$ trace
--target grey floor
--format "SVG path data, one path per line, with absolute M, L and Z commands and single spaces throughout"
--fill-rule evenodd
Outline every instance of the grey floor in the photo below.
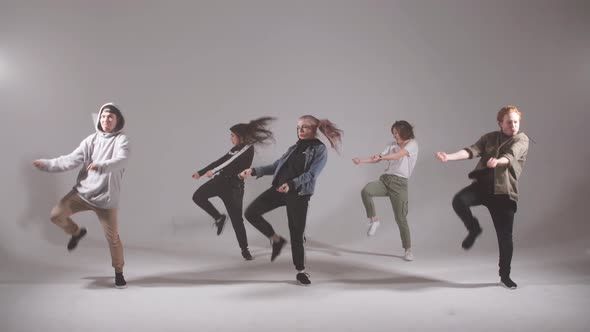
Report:
M 126 246 L 126 276 L 130 287 L 123 290 L 114 289 L 108 251 L 96 227 L 75 252 L 68 253 L 64 246 L 40 241 L 30 245 L 40 252 L 38 257 L 19 257 L 5 253 L 0 282 L 1 304 L 0 319 L 3 332 L 38 331 L 365 331 L 587 331 L 590 321 L 587 310 L 590 305 L 590 252 L 585 241 L 557 247 L 535 248 L 518 248 L 513 264 L 513 276 L 519 287 L 516 291 L 500 287 L 496 275 L 496 251 L 486 249 L 494 235 L 489 234 L 468 253 L 459 248 L 459 241 L 445 249 L 415 247 L 415 262 L 402 261 L 395 228 L 386 226 L 372 239 L 359 234 L 358 240 L 346 244 L 321 242 L 313 233 L 307 237 L 307 267 L 313 283 L 308 287 L 298 286 L 295 282 L 289 246 L 273 264 L 269 260 L 270 251 L 265 239 L 248 227 L 255 261 L 243 262 L 236 247 L 231 226 L 218 238 L 208 226 L 163 226 L 161 240 Z

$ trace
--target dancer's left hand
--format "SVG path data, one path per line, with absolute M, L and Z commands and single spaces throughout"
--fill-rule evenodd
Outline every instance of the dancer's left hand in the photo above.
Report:
M 498 159 L 494 158 L 490 158 L 487 162 L 487 167 L 490 168 L 494 168 L 498 165 L 499 161 Z

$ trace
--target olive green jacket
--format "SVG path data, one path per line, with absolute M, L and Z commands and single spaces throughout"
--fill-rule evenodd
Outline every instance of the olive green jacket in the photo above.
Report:
M 507 194 L 514 201 L 518 201 L 518 180 L 523 170 L 525 163 L 529 145 L 529 139 L 527 135 L 523 133 L 519 133 L 507 139 L 500 131 L 496 131 L 485 134 L 473 145 L 465 149 L 469 154 L 471 159 L 477 157 L 481 157 L 474 170 L 482 170 L 487 168 L 486 162 L 492 157 L 499 159 L 503 157 L 507 158 L 509 162 L 507 166 L 497 166 L 494 170 L 494 194 Z

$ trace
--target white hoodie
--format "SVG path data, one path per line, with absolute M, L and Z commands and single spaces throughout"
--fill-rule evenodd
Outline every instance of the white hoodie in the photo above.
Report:
M 83 165 L 78 175 L 76 184 L 73 189 L 77 192 L 79 196 L 90 204 L 99 208 L 106 209 L 117 208 L 119 203 L 121 182 L 130 152 L 128 138 L 122 131 L 122 127 L 119 131 L 105 134 L 101 129 L 85 138 L 72 153 L 52 159 L 41 159 L 44 164 L 44 170 L 51 172 L 58 172 L 70 170 Z M 108 103 L 100 107 L 95 127 L 102 128 L 99 124 L 101 113 L 105 107 L 114 104 Z M 92 162 L 98 166 L 98 171 L 89 171 L 85 170 Z

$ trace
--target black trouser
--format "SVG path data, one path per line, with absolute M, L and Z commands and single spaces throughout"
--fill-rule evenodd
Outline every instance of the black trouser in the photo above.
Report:
M 496 232 L 499 248 L 499 272 L 500 276 L 509 276 L 511 269 L 511 262 L 513 254 L 513 236 L 512 238 L 514 218 L 517 208 L 516 202 L 511 200 L 508 195 L 503 194 L 499 195 L 489 193 L 486 189 L 474 182 L 457 193 L 453 199 L 452 204 L 456 213 L 463 222 L 469 232 L 480 231 L 480 226 L 477 220 L 472 213 L 470 207 L 474 206 L 483 205 L 487 207 L 492 218 Z
M 270 238 L 275 232 L 272 226 L 266 221 L 262 215 L 281 206 L 286 206 L 293 262 L 298 271 L 304 270 L 304 264 L 305 256 L 303 242 L 309 200 L 311 195 L 300 196 L 295 193 L 281 193 L 276 191 L 276 188 L 271 187 L 256 198 L 248 207 L 245 212 L 245 218 L 257 229 L 266 236 Z
M 210 216 L 216 220 L 222 216 L 209 200 L 209 198 L 218 196 L 223 201 L 234 229 L 239 246 L 243 250 L 248 248 L 247 236 L 242 215 L 244 188 L 244 183 L 237 178 L 234 180 L 218 175 L 213 178 L 198 188 L 193 195 L 192 199 L 197 205 L 207 212 Z

